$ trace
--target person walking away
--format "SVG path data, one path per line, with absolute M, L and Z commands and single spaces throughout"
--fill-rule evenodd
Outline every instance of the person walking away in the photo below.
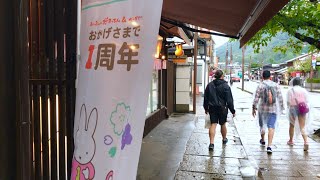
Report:
M 288 79 L 288 85 L 289 85 L 291 80 L 292 80 L 293 77 L 291 75 Z
M 231 77 L 230 78 L 230 85 L 232 86 L 233 85 L 233 81 Z
M 301 87 L 303 87 L 304 89 L 305 85 L 305 77 L 303 76 L 301 76 L 300 81 Z
M 268 129 L 268 138 L 267 153 L 270 154 L 272 153 L 272 142 L 276 125 L 277 119 L 279 113 L 278 111 L 280 107 L 282 111 L 284 110 L 283 99 L 280 87 L 278 84 L 270 80 L 270 71 L 267 70 L 263 72 L 263 81 L 259 85 L 256 90 L 254 97 L 252 114 L 254 118 L 258 107 L 258 116 L 261 135 L 260 144 L 265 147 L 265 133 L 267 127 Z
M 301 79 L 298 77 L 294 77 L 290 82 L 291 89 L 287 91 L 287 104 L 289 112 L 288 111 L 290 125 L 289 128 L 289 141 L 286 143 L 289 145 L 294 145 L 293 139 L 294 133 L 295 131 L 297 135 L 301 134 L 303 138 L 304 142 L 304 151 L 308 151 L 309 148 L 308 141 L 307 133 L 310 132 L 311 126 L 311 119 L 309 115 L 309 101 L 308 94 L 307 90 L 301 87 Z
M 216 70 L 215 75 L 214 74 L 215 79 L 206 86 L 205 92 L 203 106 L 205 110 L 205 113 L 210 115 L 211 127 L 210 125 L 209 132 L 210 143 L 209 146 L 209 151 L 212 151 L 214 148 L 214 140 L 216 132 L 216 128 L 217 124 L 220 124 L 221 128 L 222 139 L 222 143 L 225 144 L 228 142 L 227 136 L 227 130 L 226 125 L 228 110 L 229 109 L 235 118 L 235 112 L 232 93 L 227 81 L 224 80 L 224 76 L 222 70 Z
M 210 82 L 214 80 L 214 75 L 216 71 L 217 70 L 213 67 L 211 67 L 210 70 L 209 76 L 209 80 Z

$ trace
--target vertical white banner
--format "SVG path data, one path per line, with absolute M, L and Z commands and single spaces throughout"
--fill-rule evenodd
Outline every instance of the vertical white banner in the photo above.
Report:
M 146 114 L 147 103 L 150 86 L 153 65 L 162 6 L 162 0 L 82 0 L 81 13 L 81 32 L 80 49 L 81 59 L 79 71 L 74 128 L 75 149 L 73 159 L 71 180 L 93 179 L 102 180 L 117 179 L 121 180 L 128 179 L 136 179 L 137 169 Z

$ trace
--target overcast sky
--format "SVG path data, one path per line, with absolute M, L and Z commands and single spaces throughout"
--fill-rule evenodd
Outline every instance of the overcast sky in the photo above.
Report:
M 225 43 L 230 39 L 225 37 L 219 36 L 217 36 L 213 35 L 213 38 L 216 44 L 215 48 L 217 48 Z

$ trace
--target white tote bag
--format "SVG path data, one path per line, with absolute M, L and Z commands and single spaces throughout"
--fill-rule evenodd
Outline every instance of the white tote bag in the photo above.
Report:
M 205 120 L 205 128 L 208 129 L 211 127 L 211 124 L 209 112 L 207 115 L 206 113 Z

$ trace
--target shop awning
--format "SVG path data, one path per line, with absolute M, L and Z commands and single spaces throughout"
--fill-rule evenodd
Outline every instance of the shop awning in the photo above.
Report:
M 161 21 L 160 24 L 160 29 L 164 34 L 165 32 L 165 36 L 176 36 L 184 40 L 186 44 L 190 44 L 191 41 L 190 41 L 193 37 L 192 32 L 185 30 L 180 27 L 178 27 L 174 25 Z
M 275 71 L 275 73 L 280 73 L 278 74 L 286 73 L 288 69 L 288 67 L 286 67 Z
M 186 23 L 211 30 L 219 32 L 228 36 L 240 39 L 240 45 L 242 46 L 254 36 L 267 22 L 287 4 L 289 0 L 233 0 L 229 1 L 217 0 L 201 0 L 197 1 L 193 0 L 164 0 L 163 3 L 162 17 L 179 23 Z

